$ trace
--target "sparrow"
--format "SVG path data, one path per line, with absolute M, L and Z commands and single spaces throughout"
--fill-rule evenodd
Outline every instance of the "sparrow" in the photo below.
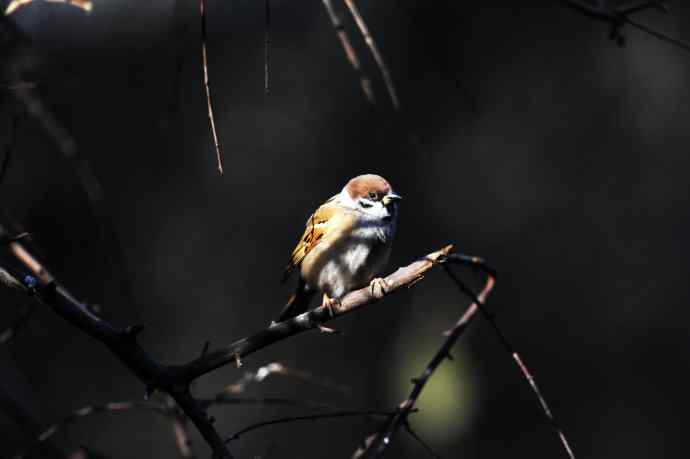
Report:
M 330 310 L 349 292 L 369 285 L 385 289 L 385 283 L 378 276 L 387 264 L 390 254 L 398 216 L 398 203 L 402 198 L 393 191 L 389 182 L 379 175 L 365 174 L 351 179 L 340 192 L 326 201 L 308 218 L 305 229 L 284 270 L 282 282 L 286 281 L 294 271 L 300 271 L 297 287 L 276 321 L 281 322 L 307 311 L 312 298 L 319 292 L 323 295 L 322 304 Z

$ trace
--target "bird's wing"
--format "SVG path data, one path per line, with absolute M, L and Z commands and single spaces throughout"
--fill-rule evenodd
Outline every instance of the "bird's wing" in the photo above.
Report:
M 299 266 L 307 254 L 321 241 L 328 230 L 329 224 L 337 210 L 337 206 L 334 202 L 337 195 L 331 198 L 318 208 L 309 218 L 306 223 L 306 227 L 304 232 L 293 252 L 284 270 L 282 282 L 285 282 L 297 266 Z

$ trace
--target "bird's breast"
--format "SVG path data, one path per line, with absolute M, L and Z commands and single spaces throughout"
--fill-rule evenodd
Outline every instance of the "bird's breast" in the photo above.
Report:
M 316 247 L 312 254 L 305 259 L 302 268 L 302 273 L 308 285 L 315 287 L 332 297 L 338 298 L 352 290 L 366 286 L 370 281 L 382 271 L 388 260 L 394 228 L 387 224 L 376 224 L 368 222 L 354 226 L 351 230 L 332 240 L 326 241 Z

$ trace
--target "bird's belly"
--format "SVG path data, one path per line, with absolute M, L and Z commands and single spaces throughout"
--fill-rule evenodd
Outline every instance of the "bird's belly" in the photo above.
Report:
M 370 241 L 359 239 L 351 239 L 342 244 L 336 244 L 320 254 L 314 254 L 320 258 L 313 263 L 308 263 L 312 268 L 303 273 L 307 284 L 320 290 L 332 298 L 340 298 L 352 290 L 366 286 L 375 276 L 379 274 L 387 262 L 389 251 L 389 244 L 385 244 L 378 241 Z

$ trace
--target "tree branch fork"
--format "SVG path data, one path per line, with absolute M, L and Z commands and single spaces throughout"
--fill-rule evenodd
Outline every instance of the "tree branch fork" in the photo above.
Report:
M 76 299 L 23 244 L 23 238 L 13 237 L 0 225 L 0 240 L 18 264 L 20 269 L 9 266 L 0 266 L 0 273 L 13 282 L 2 282 L 4 286 L 26 293 L 93 338 L 104 344 L 146 387 L 147 395 L 154 390 L 160 390 L 169 394 L 188 418 L 194 424 L 213 451 L 213 458 L 228 458 L 232 457 L 201 403 L 191 395 L 190 384 L 198 378 L 216 369 L 228 364 L 240 365 L 242 358 L 294 335 L 314 329 L 324 323 L 372 304 L 404 287 L 410 287 L 420 281 L 431 268 L 446 260 L 453 247 L 449 245 L 416 260 L 384 278 L 385 291 L 368 287 L 353 291 L 346 295 L 339 304 L 329 309 L 322 306 L 283 322 L 272 324 L 266 328 L 221 348 L 204 353 L 200 357 L 185 364 L 175 365 L 161 364 L 138 344 L 137 336 L 143 330 L 143 326 L 118 327 L 94 314 L 85 304 Z

